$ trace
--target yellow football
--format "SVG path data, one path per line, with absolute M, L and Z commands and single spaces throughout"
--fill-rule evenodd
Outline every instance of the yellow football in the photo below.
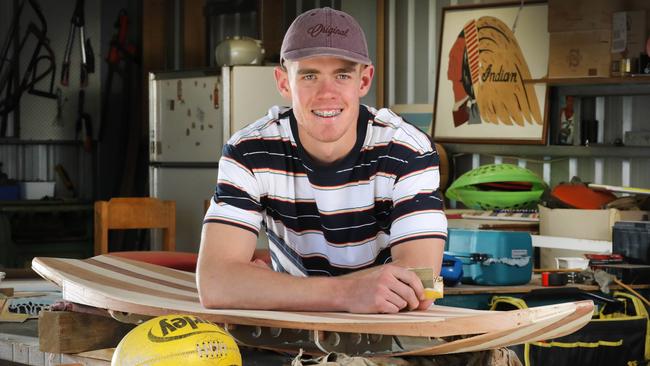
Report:
M 113 355 L 111 366 L 130 366 L 134 365 L 153 366 L 181 365 L 186 366 L 242 366 L 241 354 L 233 338 L 225 331 L 215 324 L 192 315 L 174 314 L 153 318 L 139 325 L 130 331 L 119 343 Z

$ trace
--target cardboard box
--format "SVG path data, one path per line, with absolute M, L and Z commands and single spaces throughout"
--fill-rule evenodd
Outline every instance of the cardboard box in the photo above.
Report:
M 625 53 L 627 57 L 638 58 L 640 54 L 645 52 L 645 46 L 647 37 L 646 24 L 646 10 L 636 10 L 634 11 L 625 11 L 613 13 L 612 19 L 612 36 L 611 51 L 616 54 Z
M 569 209 L 550 209 L 543 206 L 538 206 L 540 218 L 540 235 L 596 240 L 612 241 L 613 224 L 618 221 L 647 221 L 650 216 L 650 212 L 646 211 L 622 211 L 617 209 L 597 210 Z
M 610 77 L 611 57 L 610 49 L 611 39 L 611 30 L 597 30 L 593 31 L 563 32 L 550 34 L 549 66 L 548 75 L 549 78 L 593 77 Z
M 626 4 L 619 0 L 548 0 L 548 32 L 555 32 L 583 31 L 602 30 L 611 30 L 612 18 L 612 13 L 623 10 Z
M 628 146 L 650 146 L 650 131 L 644 131 L 626 131 L 624 137 L 624 144 Z

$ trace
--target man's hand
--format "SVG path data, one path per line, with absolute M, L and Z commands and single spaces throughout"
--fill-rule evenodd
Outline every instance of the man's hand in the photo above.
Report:
M 354 313 L 395 313 L 401 310 L 427 309 L 433 301 L 424 299 L 424 289 L 421 281 L 416 274 L 403 267 L 391 264 L 381 265 L 368 270 L 352 274 L 341 278 L 347 282 L 347 292 L 351 297 L 345 301 L 348 305 L 347 311 Z

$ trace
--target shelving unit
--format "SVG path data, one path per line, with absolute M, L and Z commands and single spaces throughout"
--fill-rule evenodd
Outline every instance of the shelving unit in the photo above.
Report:
M 525 80 L 524 83 L 544 83 L 549 86 L 547 118 L 549 135 L 547 145 L 495 144 L 475 144 L 445 143 L 444 146 L 450 156 L 455 156 L 456 176 L 484 164 L 510 162 L 530 169 L 537 173 L 551 186 L 563 181 L 567 181 L 576 175 L 587 181 L 619 185 L 650 186 L 650 146 L 621 146 L 613 144 L 616 139 L 622 140 L 626 131 L 642 128 L 650 131 L 650 81 L 650 75 L 629 75 L 631 76 L 600 78 L 542 79 Z M 559 123 L 561 103 L 568 96 L 574 96 L 574 145 L 556 145 L 555 132 Z M 587 146 L 580 145 L 580 123 L 582 119 L 598 120 L 598 143 Z

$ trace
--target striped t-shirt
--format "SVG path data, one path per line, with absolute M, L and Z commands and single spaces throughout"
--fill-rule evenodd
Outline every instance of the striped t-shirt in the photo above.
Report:
M 446 238 L 447 224 L 439 192 L 439 158 L 429 138 L 422 132 L 387 109 L 377 110 L 361 105 L 357 129 L 357 142 L 349 154 L 334 165 L 318 166 L 303 149 L 298 137 L 296 120 L 290 108 L 272 107 L 266 116 L 234 134 L 224 147 L 219 165 L 216 192 L 203 223 L 217 222 L 236 226 L 258 234 L 262 224 L 266 227 L 274 270 L 299 276 L 318 275 L 339 275 L 391 261 L 391 247 L 413 239 L 432 238 Z

